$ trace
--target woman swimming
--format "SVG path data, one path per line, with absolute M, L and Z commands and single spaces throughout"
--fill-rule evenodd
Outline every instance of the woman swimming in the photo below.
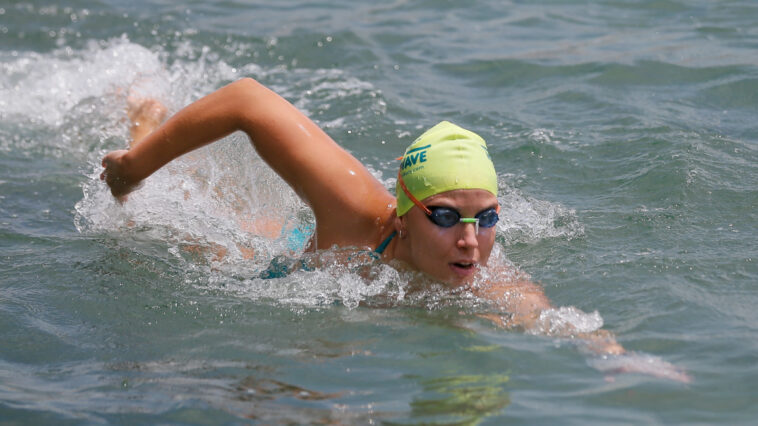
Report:
M 131 149 L 110 152 L 102 159 L 104 170 L 101 176 L 115 197 L 122 199 L 144 179 L 175 158 L 238 131 L 246 132 L 258 153 L 314 211 L 317 230 L 305 250 L 350 247 L 374 250 L 383 261 L 420 272 L 433 280 L 455 288 L 468 288 L 474 295 L 493 301 L 510 314 L 506 319 L 498 315 L 487 317 L 505 327 L 521 326 L 527 329 L 545 326 L 541 313 L 552 306 L 539 286 L 523 278 L 515 279 L 510 266 L 500 262 L 489 262 L 495 239 L 495 225 L 498 220 L 497 177 L 484 140 L 474 133 L 445 121 L 428 130 L 409 146 L 401 159 L 395 197 L 359 161 L 336 143 L 321 129 L 286 100 L 253 79 L 247 78 L 230 84 L 189 105 L 160 125 L 164 112 L 154 103 L 140 106 L 130 118 L 141 125 L 132 128 L 134 143 Z M 569 328 L 558 334 L 581 338 L 594 353 L 617 355 L 625 352 L 612 335 L 603 330 L 583 334 Z

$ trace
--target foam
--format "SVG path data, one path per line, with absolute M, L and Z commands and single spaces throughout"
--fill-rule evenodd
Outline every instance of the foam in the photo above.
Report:
M 571 239 L 584 236 L 584 227 L 578 219 L 575 210 L 566 207 L 561 204 L 533 198 L 525 195 L 519 190 L 510 186 L 506 182 L 506 176 L 499 176 L 499 201 L 501 206 L 500 219 L 497 225 L 498 235 L 503 237 L 506 245 L 521 243 L 533 243 L 539 240 L 557 238 Z
M 31 118 L 38 123 L 50 126 L 60 126 L 68 112 L 84 100 L 94 97 L 98 98 L 110 93 L 114 95 L 118 88 L 127 85 L 141 76 L 154 76 L 160 73 L 163 66 L 157 54 L 122 37 L 105 42 L 89 42 L 83 50 L 76 51 L 67 46 L 44 54 L 33 52 L 16 52 L 0 61 L 0 110 L 0 120 L 7 120 L 13 117 Z
M 538 334 L 554 336 L 570 336 L 579 333 L 589 333 L 600 329 L 603 325 L 603 320 L 597 311 L 586 313 L 574 307 L 561 307 L 556 309 L 554 308 L 546 309 L 541 312 L 534 328 L 526 331 L 532 334 Z

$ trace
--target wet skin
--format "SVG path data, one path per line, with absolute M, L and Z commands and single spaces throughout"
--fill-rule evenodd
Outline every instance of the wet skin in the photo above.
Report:
M 113 151 L 103 158 L 104 169 L 102 176 L 114 196 L 122 200 L 144 179 L 177 157 L 239 131 L 246 132 L 259 156 L 286 181 L 311 208 L 316 218 L 318 241 L 313 248 L 326 249 L 334 246 L 374 248 L 394 230 L 403 232 L 389 244 L 382 258 L 387 261 L 398 260 L 438 281 L 457 287 L 472 284 L 478 272 L 489 260 L 495 237 L 495 228 L 481 228 L 477 234 L 472 223 L 459 223 L 449 228 L 443 228 L 431 222 L 422 210 L 415 206 L 401 218 L 396 218 L 394 197 L 360 162 L 337 144 L 321 129 L 286 100 L 254 80 L 247 78 L 228 85 L 187 106 L 156 128 L 166 111 L 156 102 L 141 103 L 131 114 L 133 143 L 130 150 Z M 487 268 L 491 275 L 476 286 L 475 295 L 490 300 L 512 314 L 507 323 L 499 313 L 491 320 L 508 328 L 518 326 L 544 333 L 538 321 L 541 312 L 551 306 L 540 287 L 523 278 L 515 280 L 510 266 L 497 262 Z M 484 209 L 497 207 L 497 198 L 486 190 L 452 190 L 423 200 L 424 205 L 454 208 L 464 217 L 473 217 Z M 624 350 L 609 333 L 603 330 L 578 334 L 570 328 L 563 334 L 583 340 L 588 349 L 599 354 L 623 354 Z M 624 371 L 637 371 L 669 378 L 679 369 L 665 362 L 651 372 L 649 366 L 632 361 L 623 365 Z M 327 168 L 323 158 L 330 158 Z
M 438 280 L 456 287 L 471 282 L 479 268 L 487 264 L 495 239 L 495 227 L 485 228 L 480 226 L 477 235 L 474 223 L 460 223 L 448 228 L 435 225 L 419 207 L 415 206 L 400 218 L 400 229 L 404 230 L 400 243 L 406 262 L 412 267 Z M 489 208 L 496 208 L 498 204 L 496 197 L 488 191 L 479 189 L 461 189 L 441 193 L 427 198 L 421 202 L 427 206 L 449 207 L 458 211 L 462 217 L 471 218 L 480 212 Z

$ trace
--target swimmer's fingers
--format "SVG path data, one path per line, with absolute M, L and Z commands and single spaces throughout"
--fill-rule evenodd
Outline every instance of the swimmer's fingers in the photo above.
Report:
M 642 374 L 683 383 L 688 383 L 692 382 L 692 378 L 685 370 L 670 363 L 658 357 L 642 353 L 629 352 L 619 355 L 603 355 L 589 360 L 590 365 L 600 371 L 611 374 L 632 373 Z
M 123 150 L 109 152 L 103 159 L 101 163 L 104 169 L 99 178 L 104 181 L 108 185 L 113 196 L 121 202 L 126 201 L 126 195 L 138 188 L 140 182 L 132 182 L 128 177 L 127 171 L 123 161 L 124 155 L 129 151 Z

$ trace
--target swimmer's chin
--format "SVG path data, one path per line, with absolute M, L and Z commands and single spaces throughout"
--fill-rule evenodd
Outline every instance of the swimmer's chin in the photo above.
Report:
M 474 261 L 464 259 L 459 261 L 453 262 L 448 263 L 448 269 L 451 273 L 451 281 L 456 282 L 463 281 L 463 282 L 472 280 L 477 273 L 479 269 L 479 264 Z
M 458 289 L 472 286 L 478 281 L 481 276 L 481 266 L 478 262 L 465 261 L 460 262 L 450 262 L 447 266 L 447 273 L 444 277 L 434 276 L 427 274 L 431 279 L 444 286 L 451 289 Z
M 476 262 L 451 262 L 451 264 L 456 263 L 463 263 L 462 265 L 448 266 L 445 276 L 441 276 L 437 273 L 431 273 L 426 271 L 420 270 L 405 262 L 397 259 L 393 259 L 387 263 L 399 272 L 412 274 L 413 278 L 409 280 L 409 292 L 421 291 L 429 288 L 433 286 L 442 286 L 449 289 L 458 289 L 474 285 L 480 279 L 483 266 Z M 460 271 L 462 273 L 456 273 L 452 268 Z

